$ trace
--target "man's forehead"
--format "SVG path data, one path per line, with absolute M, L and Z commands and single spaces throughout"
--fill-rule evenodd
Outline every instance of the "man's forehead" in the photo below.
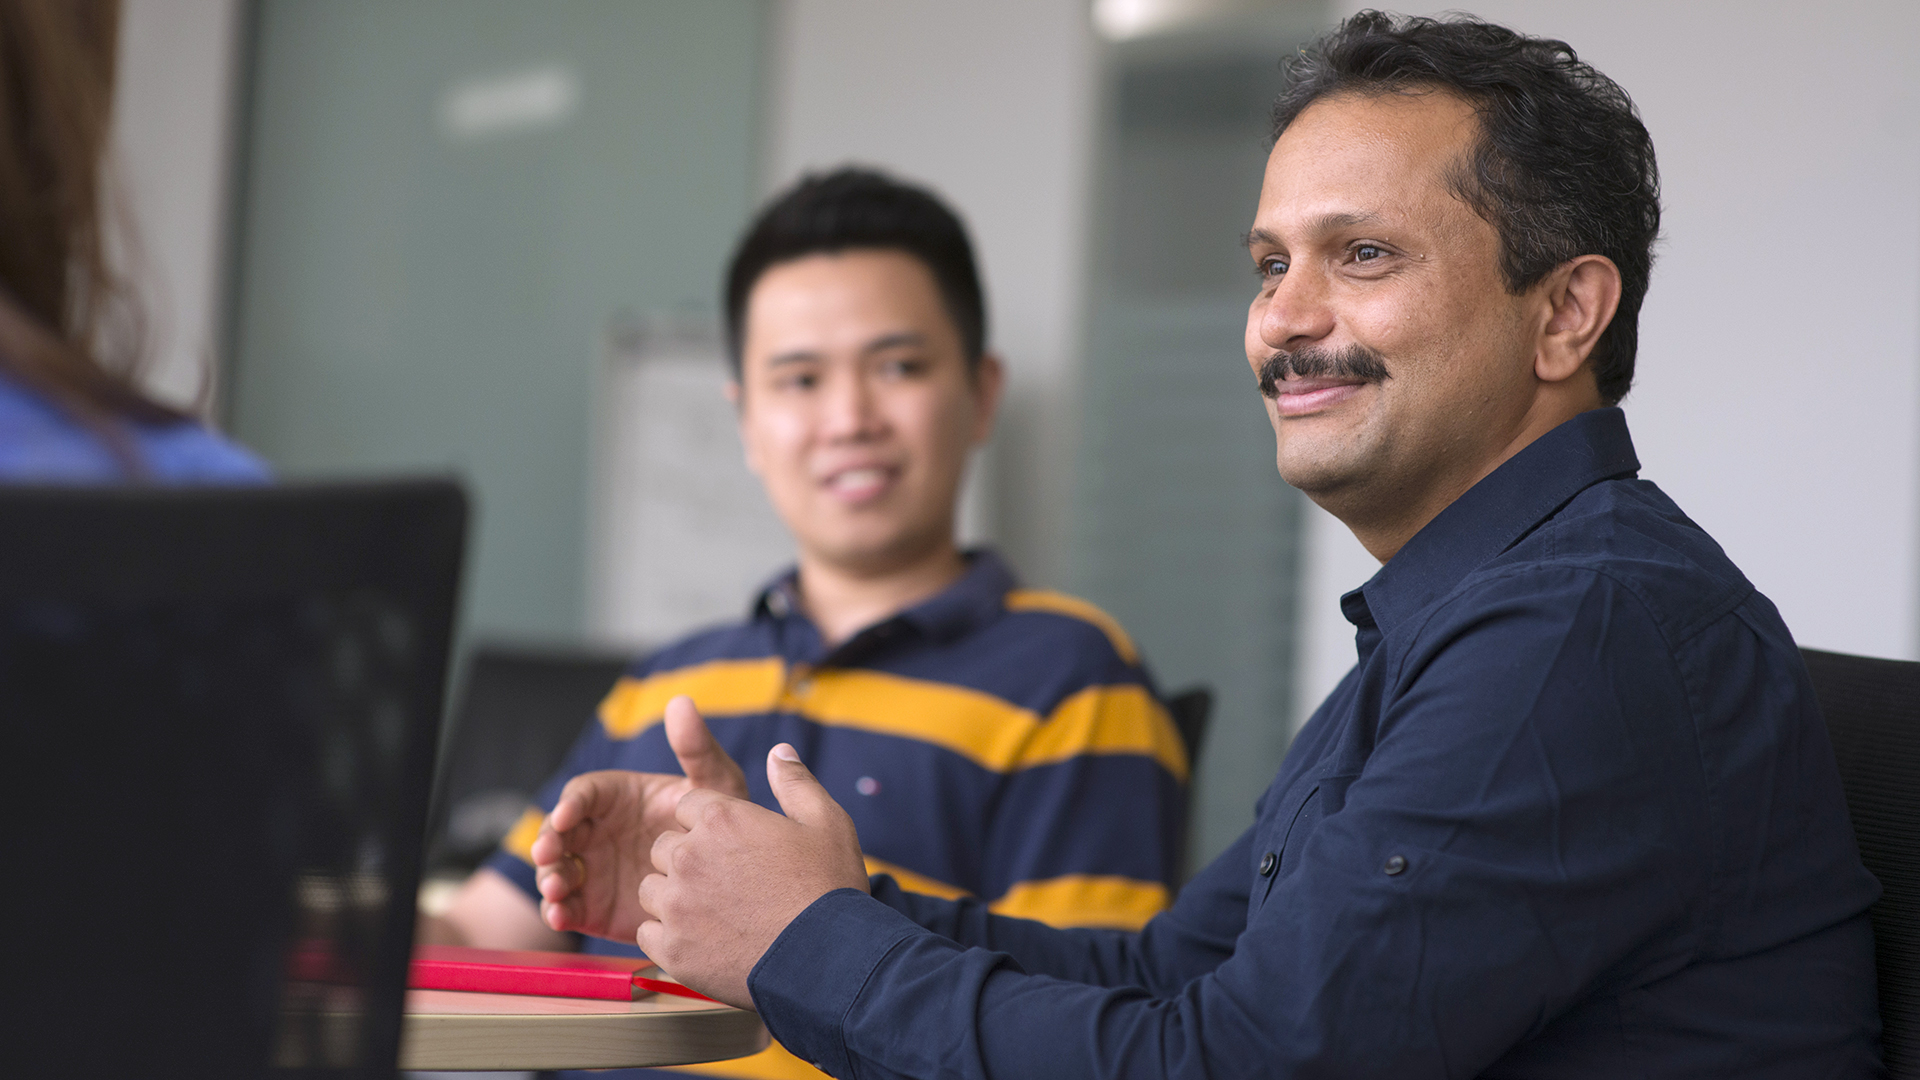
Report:
M 1438 198 L 1453 198 L 1452 173 L 1469 154 L 1479 131 L 1473 106 L 1445 90 L 1371 94 L 1341 94 L 1322 99 L 1302 111 L 1276 142 L 1265 174 L 1256 226 L 1249 239 L 1258 239 L 1261 233 L 1333 231 L 1368 224 L 1390 224 Z
M 855 334 L 847 334 L 831 340 L 803 339 L 787 348 L 771 352 L 763 359 L 767 367 L 804 362 L 822 362 L 837 358 L 849 359 L 901 350 L 925 349 L 929 342 L 927 335 L 914 329 L 880 330 L 863 338 Z
M 959 347 L 959 333 L 940 296 L 930 270 L 914 255 L 889 249 L 854 249 L 844 252 L 813 254 L 770 267 L 753 286 L 743 321 L 743 361 L 747 370 L 764 369 L 805 361 L 823 361 L 834 357 L 855 358 L 898 349 Z
M 1340 133 L 1351 139 L 1400 139 L 1410 134 L 1451 146 L 1478 133 L 1477 107 L 1464 96 L 1442 86 L 1411 86 L 1407 87 L 1341 91 L 1325 95 L 1302 109 L 1281 135 L 1279 142 L 1308 133 Z

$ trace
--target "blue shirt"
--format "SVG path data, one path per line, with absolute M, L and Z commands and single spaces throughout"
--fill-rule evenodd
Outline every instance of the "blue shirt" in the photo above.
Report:
M 770 1031 L 837 1076 L 1580 1078 L 1865 1077 L 1879 1074 L 1874 958 L 1866 911 L 1879 892 L 1856 852 L 1831 750 L 1795 645 L 1773 607 L 1639 469 L 1621 412 L 1606 408 L 1580 415 L 1524 449 L 1431 521 L 1376 576 L 1341 602 L 1356 631 L 1358 663 L 1300 733 L 1248 832 L 1140 933 L 1061 931 L 988 915 L 976 905 L 913 898 L 878 878 L 873 899 L 849 889 L 823 896 L 788 927 L 752 972 L 749 987 Z
M 174 484 L 261 483 L 270 479 L 266 466 L 249 452 L 190 421 L 156 424 L 118 421 L 145 475 L 131 474 L 98 435 L 32 389 L 0 369 L 0 483 L 93 484 L 146 480 Z
M 773 745 L 789 741 L 854 820 L 870 868 L 925 896 L 978 898 L 991 911 L 1063 925 L 1137 929 L 1168 904 L 1177 876 L 1188 761 L 1177 731 L 1156 696 L 1129 638 L 1115 621 L 1089 603 L 1057 593 L 1020 587 L 999 557 L 973 552 L 966 573 L 942 592 L 830 646 L 801 610 L 791 573 L 761 594 L 749 620 L 697 634 L 642 660 L 615 686 L 563 765 L 488 864 L 535 898 L 530 843 L 568 778 L 597 769 L 680 772 L 659 720 L 669 698 L 691 695 L 721 746 L 741 765 L 753 800 L 777 810 L 762 764 Z M 746 1076 L 818 1076 L 777 1046 L 737 1068 Z M 634 945 L 589 938 L 587 951 L 633 954 Z

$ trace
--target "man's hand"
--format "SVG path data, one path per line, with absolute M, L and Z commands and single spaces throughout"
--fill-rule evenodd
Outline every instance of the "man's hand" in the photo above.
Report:
M 788 924 L 820 896 L 844 886 L 867 891 L 868 880 L 854 824 L 801 763 L 790 744 L 775 746 L 766 761 L 770 785 L 786 816 L 777 815 L 752 803 L 703 790 L 690 791 L 680 801 L 676 817 L 686 831 L 666 830 L 654 841 L 651 859 L 655 871 L 640 882 L 639 899 L 650 918 L 639 926 L 637 942 L 646 954 L 674 977 L 705 994 L 741 1008 L 754 1008 L 746 983 L 749 972 Z
M 542 921 L 552 928 L 630 942 L 647 914 L 638 901 L 638 886 L 651 869 L 648 855 L 661 831 L 676 828 L 675 812 L 683 796 L 699 788 L 744 800 L 747 790 L 743 772 L 716 743 L 689 697 L 676 697 L 667 703 L 663 720 L 667 739 L 686 775 L 680 776 L 611 770 L 582 774 L 569 781 L 532 846 Z

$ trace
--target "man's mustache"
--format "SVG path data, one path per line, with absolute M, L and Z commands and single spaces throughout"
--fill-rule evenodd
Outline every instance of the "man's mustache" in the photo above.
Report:
M 1384 382 L 1390 375 L 1380 354 L 1362 345 L 1354 344 L 1339 350 L 1308 348 L 1290 352 L 1276 351 L 1264 362 L 1259 373 L 1259 387 L 1262 395 L 1270 399 L 1277 397 L 1279 392 L 1278 383 L 1290 376 L 1301 379 L 1316 378 L 1354 379 L 1364 383 Z

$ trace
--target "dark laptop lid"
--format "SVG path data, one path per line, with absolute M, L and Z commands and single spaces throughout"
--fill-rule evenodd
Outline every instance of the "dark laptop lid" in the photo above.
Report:
M 449 481 L 238 489 L 0 489 L 0 720 L 9 742 L 0 784 L 14 834 L 15 919 L 5 932 L 14 986 L 8 1072 L 109 1075 L 256 1075 L 278 1067 L 331 1075 L 393 1075 L 425 820 L 467 514 L 464 494 Z

